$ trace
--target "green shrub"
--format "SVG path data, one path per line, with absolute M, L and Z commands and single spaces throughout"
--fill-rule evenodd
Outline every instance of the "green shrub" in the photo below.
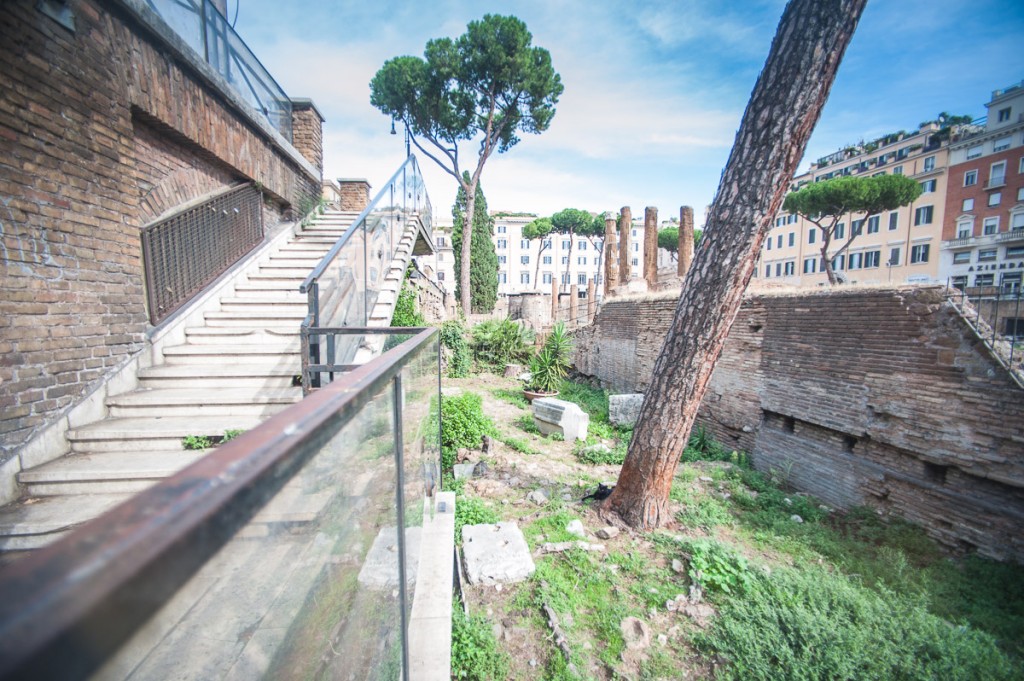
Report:
M 720 679 L 796 679 L 819 680 L 892 679 L 991 680 L 1021 678 L 1007 655 L 998 649 L 991 636 L 964 626 L 955 626 L 927 612 L 921 603 L 887 592 L 877 593 L 842 575 L 813 567 L 803 570 L 780 568 L 769 576 L 756 575 L 743 597 L 730 599 L 722 605 L 708 632 L 696 634 L 695 641 L 701 649 L 721 655 L 730 663 L 720 670 Z
M 184 450 L 200 450 L 213 447 L 213 441 L 210 437 L 202 435 L 188 435 L 182 438 L 182 445 Z
M 574 456 L 581 462 L 596 465 L 620 465 L 625 461 L 626 449 L 622 447 L 617 446 L 606 451 L 600 448 L 590 449 L 594 445 L 584 442 L 578 442 L 573 452 Z
M 456 605 L 453 609 L 452 622 L 451 663 L 451 675 L 453 679 L 465 679 L 469 681 L 505 681 L 509 668 L 508 656 L 500 648 L 493 634 L 492 627 L 486 618 L 478 616 L 467 617 L 461 608 Z
M 502 368 L 509 363 L 524 363 L 532 354 L 533 333 L 518 323 L 508 318 L 501 320 L 488 320 L 475 325 L 471 332 L 471 345 L 474 357 L 478 364 L 492 368 Z
M 498 399 L 518 407 L 525 410 L 529 408 L 530 404 L 524 396 L 521 390 L 512 390 L 503 388 L 492 390 L 492 394 Z
M 226 430 L 222 439 L 221 438 L 221 443 L 227 442 L 239 436 L 245 432 L 243 429 L 230 429 Z
M 413 288 L 409 283 L 409 273 L 411 269 L 411 264 L 406 272 L 401 289 L 395 304 L 391 323 L 391 327 L 421 327 L 426 325 L 426 321 L 422 314 L 417 310 L 416 294 Z
M 450 320 L 443 323 L 440 328 L 440 344 L 452 351 L 448 361 L 448 376 L 452 378 L 461 378 L 469 376 L 471 365 L 471 357 L 469 347 L 464 335 L 464 329 L 460 321 Z
M 540 435 L 540 430 L 536 425 L 531 414 L 526 414 L 519 417 L 513 421 L 513 425 L 526 433 L 531 434 Z
M 466 392 L 455 396 L 443 396 L 441 404 L 441 429 L 442 470 L 450 471 L 455 461 L 456 452 L 460 448 L 475 448 L 480 446 L 483 436 L 496 433 L 491 420 L 483 412 L 481 395 L 470 392 Z
M 555 325 L 541 348 L 531 360 L 529 389 L 541 392 L 553 392 L 559 389 L 571 365 L 571 356 L 572 340 L 565 328 L 564 324 L 560 322 Z
M 498 522 L 501 518 L 497 511 L 486 505 L 480 498 L 462 495 L 457 497 L 455 519 L 455 529 L 456 543 L 462 544 L 462 529 L 463 525 L 493 524 Z
M 734 591 L 745 591 L 750 583 L 751 576 L 746 559 L 729 546 L 712 540 L 699 539 L 682 542 L 684 547 L 689 556 L 688 575 L 692 583 L 696 584 L 708 592 L 720 591 L 731 595 Z
M 574 381 L 564 380 L 559 388 L 559 398 L 576 404 L 582 408 L 590 417 L 591 432 L 594 432 L 594 426 L 610 424 L 608 419 L 609 409 L 609 403 L 607 391 Z

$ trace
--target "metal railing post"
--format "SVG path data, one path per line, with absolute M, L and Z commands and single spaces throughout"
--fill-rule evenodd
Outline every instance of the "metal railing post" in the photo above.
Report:
M 405 515 L 404 510 L 404 458 L 403 427 L 401 398 L 402 394 L 402 375 L 400 371 L 393 379 L 393 414 L 396 472 L 396 507 L 398 515 L 396 525 L 398 545 L 400 618 L 402 657 L 402 677 L 404 681 L 409 681 L 409 661 L 407 595 Z
M 363 325 L 368 327 L 369 319 L 369 296 L 368 259 L 368 234 L 367 221 L 363 220 L 363 269 L 362 276 L 363 280 L 364 314 Z

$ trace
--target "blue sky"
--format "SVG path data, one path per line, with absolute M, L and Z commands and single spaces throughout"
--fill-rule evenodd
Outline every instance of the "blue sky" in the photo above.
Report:
M 402 136 L 390 137 L 390 120 L 370 105 L 368 83 L 386 59 L 403 54 L 421 56 L 427 39 L 463 34 L 467 23 L 488 13 L 515 14 L 527 24 L 537 45 L 547 48 L 566 88 L 549 131 L 539 135 L 523 135 L 521 143 L 505 154 L 492 156 L 484 170 L 483 185 L 491 209 L 549 214 L 567 206 L 602 212 L 630 204 L 635 215 L 646 206 L 657 206 L 663 219 L 678 214 L 680 205 L 693 205 L 699 223 L 712 199 L 745 106 L 767 53 L 785 3 L 780 0 L 721 1 L 663 0 L 648 2 L 568 0 L 505 2 L 450 0 L 423 2 L 349 0 L 283 3 L 278 0 L 241 0 L 236 29 L 290 96 L 312 98 L 325 116 L 325 177 L 365 177 L 378 189 L 405 158 Z M 1019 0 L 870 0 L 800 167 L 847 144 L 901 129 L 910 130 L 942 111 L 981 117 L 992 91 L 1024 80 L 1024 3 Z M 435 212 L 447 219 L 455 193 L 454 180 L 420 155 Z M 462 158 L 475 158 L 476 144 L 465 145 Z M 235 0 L 228 0 L 229 18 L 235 12 Z

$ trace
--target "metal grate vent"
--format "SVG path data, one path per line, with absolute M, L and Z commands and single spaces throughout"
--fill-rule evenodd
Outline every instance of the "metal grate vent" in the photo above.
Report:
M 144 228 L 141 234 L 149 317 L 154 326 L 168 317 L 263 240 L 261 193 L 251 184 L 231 190 Z

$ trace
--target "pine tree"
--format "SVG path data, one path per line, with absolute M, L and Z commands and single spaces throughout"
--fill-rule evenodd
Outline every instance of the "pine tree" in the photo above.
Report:
M 477 183 L 470 249 L 470 305 L 473 313 L 488 313 L 493 310 L 497 299 L 497 281 L 498 261 L 492 237 L 495 220 L 489 214 L 486 200 L 480 183 Z M 453 253 L 461 253 L 462 238 L 466 207 L 466 194 L 460 187 L 452 211 L 454 228 L 452 233 Z M 461 258 L 455 257 L 456 298 L 461 299 Z

